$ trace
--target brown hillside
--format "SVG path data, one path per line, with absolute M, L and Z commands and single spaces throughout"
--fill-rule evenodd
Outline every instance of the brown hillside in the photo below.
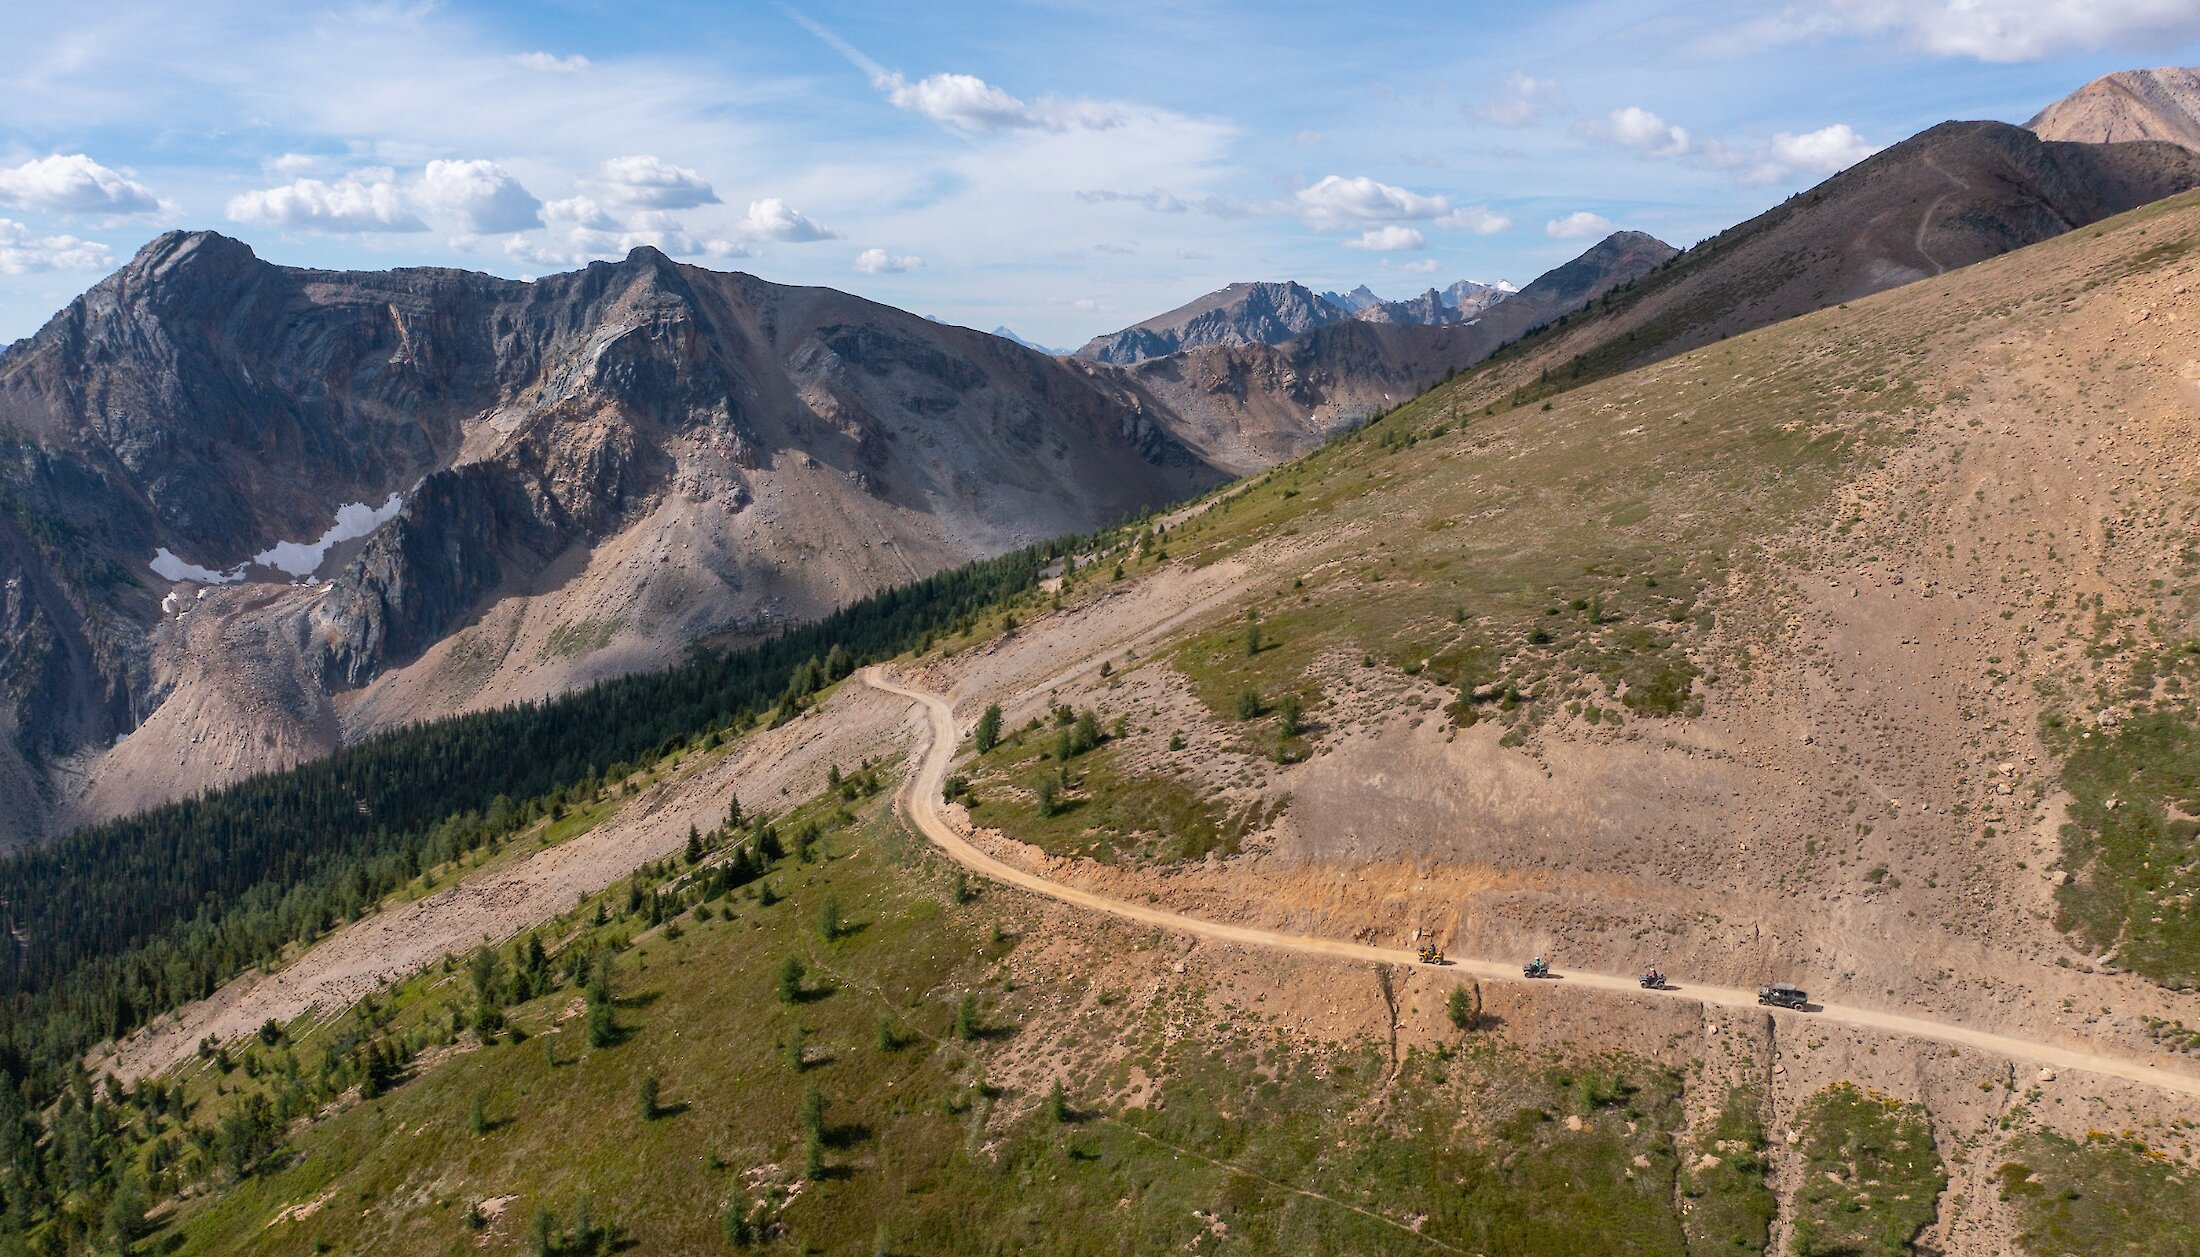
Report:
M 2099 78 L 2045 108 L 2025 125 L 2044 139 L 2096 143 L 2157 139 L 2200 150 L 2200 70 L 2176 67 L 2121 72 Z
M 2158 141 L 2107 145 L 2047 142 L 2022 129 L 1993 122 L 1949 122 L 1900 143 L 1751 220 L 1698 244 L 1665 267 L 1579 317 L 1526 339 L 1499 356 L 1485 376 L 1489 389 L 1512 389 L 1544 377 L 1560 382 L 1609 375 L 1750 330 L 1994 257 L 2200 184 L 2200 154 Z

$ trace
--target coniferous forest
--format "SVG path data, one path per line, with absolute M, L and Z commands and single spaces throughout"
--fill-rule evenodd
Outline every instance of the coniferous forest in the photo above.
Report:
M 562 698 L 456 717 L 384 734 L 314 763 L 87 828 L 0 860 L 0 924 L 16 944 L 0 951 L 0 1077 L 35 1106 L 55 1093 L 85 1049 L 212 991 L 238 973 L 364 913 L 411 877 L 593 795 L 599 784 L 699 737 L 796 716 L 809 696 L 866 663 L 910 649 L 1036 587 L 1046 563 L 1083 540 L 1064 538 L 884 591 L 743 650 L 699 652 L 683 667 L 610 681 Z

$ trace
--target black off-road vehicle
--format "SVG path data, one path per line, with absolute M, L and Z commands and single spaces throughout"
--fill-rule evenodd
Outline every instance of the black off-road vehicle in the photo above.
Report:
M 1758 988 L 1758 1004 L 1801 1010 L 1807 1009 L 1809 1005 L 1807 992 L 1801 988 L 1787 983 L 1775 983 Z

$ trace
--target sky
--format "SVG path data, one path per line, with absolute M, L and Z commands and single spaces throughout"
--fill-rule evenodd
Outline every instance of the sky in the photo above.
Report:
M 0 342 L 27 335 L 163 229 L 210 228 L 241 238 L 271 262 L 318 267 L 456 266 L 529 279 L 653 245 L 687 262 L 845 290 L 946 320 L 1068 348 L 1237 280 L 1284 279 L 1399 298 L 1462 278 L 1522 284 L 1621 227 L 1687 246 L 1943 119 L 2018 121 L 2095 76 L 2122 68 L 2200 62 L 2200 0 L 1542 0 L 1386 0 L 1035 0 L 1017 4 L 890 0 L 416 0 L 410 3 L 202 0 L 180 21 L 171 0 L 109 0 L 97 6 L 0 0 L 12 48 L 0 57 Z

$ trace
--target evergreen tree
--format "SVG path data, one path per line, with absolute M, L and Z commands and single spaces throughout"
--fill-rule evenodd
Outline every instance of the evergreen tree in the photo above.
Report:
M 146 1215 L 148 1202 L 144 1184 L 134 1172 L 124 1173 L 102 1215 L 108 1244 L 126 1254 L 132 1245 L 148 1231 Z
M 990 704 L 982 713 L 974 732 L 974 747 L 981 754 L 989 752 L 999 744 L 1003 712 L 998 704 Z
M 612 1004 L 605 1002 L 590 1005 L 586 1017 L 586 1032 L 590 1046 L 599 1049 L 614 1046 L 618 1041 L 619 1035 Z

